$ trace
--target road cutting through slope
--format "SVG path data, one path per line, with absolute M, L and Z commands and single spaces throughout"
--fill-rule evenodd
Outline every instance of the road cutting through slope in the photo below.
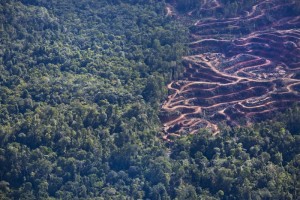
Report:
M 300 16 L 291 16 L 287 13 L 281 13 L 281 19 L 268 22 L 269 12 L 274 13 L 289 9 L 294 5 L 277 0 L 265 0 L 253 6 L 251 10 L 238 17 L 218 19 L 214 18 L 194 19 L 192 16 L 195 11 L 190 11 L 186 17 L 191 17 L 191 38 L 195 41 L 190 42 L 191 54 L 182 58 L 186 68 L 183 75 L 179 80 L 171 82 L 167 87 L 171 93 L 162 106 L 162 121 L 164 125 L 164 138 L 170 142 L 170 138 L 188 134 L 195 134 L 201 128 L 211 130 L 212 134 L 217 134 L 219 130 L 218 126 L 221 122 L 231 126 L 238 126 L 244 123 L 249 124 L 258 120 L 265 119 L 276 111 L 285 109 L 295 102 L 300 102 L 300 80 L 296 74 L 300 69 Z M 256 24 L 251 32 L 247 34 L 245 24 Z M 222 6 L 217 0 L 217 7 Z M 210 48 L 212 52 L 205 51 Z M 214 9 L 211 3 L 210 8 Z M 167 7 L 167 11 L 172 9 Z

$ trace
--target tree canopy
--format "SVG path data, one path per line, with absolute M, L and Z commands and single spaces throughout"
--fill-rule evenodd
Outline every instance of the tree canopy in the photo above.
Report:
M 167 91 L 165 85 L 182 74 L 183 70 L 181 59 L 187 53 L 188 27 L 165 15 L 165 2 L 156 0 L 82 0 L 78 1 L 66 0 L 1 0 L 0 5 L 0 183 L 0 199 L 211 199 L 295 199 L 300 196 L 299 175 L 300 151 L 299 107 L 295 107 L 280 115 L 272 121 L 267 121 L 252 127 L 234 128 L 225 127 L 218 136 L 213 136 L 205 130 L 199 130 L 199 134 L 183 137 L 168 144 L 162 140 L 161 123 L 158 116 L 161 102 L 167 97 Z

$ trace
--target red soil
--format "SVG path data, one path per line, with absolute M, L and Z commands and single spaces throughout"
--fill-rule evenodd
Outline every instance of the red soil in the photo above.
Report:
M 211 18 L 202 20 L 197 20 L 191 28 L 191 37 L 194 41 L 189 45 L 194 54 L 183 58 L 186 67 L 185 72 L 181 80 L 171 82 L 167 87 L 172 93 L 164 103 L 162 107 L 162 121 L 164 125 L 165 138 L 167 141 L 171 137 L 177 137 L 183 134 L 195 134 L 200 127 L 210 129 L 214 134 L 218 133 L 218 123 L 223 122 L 229 125 L 239 125 L 243 122 L 247 124 L 264 119 L 276 111 L 285 109 L 294 103 L 300 101 L 300 80 L 295 75 L 300 69 L 300 16 L 289 16 L 284 10 L 292 7 L 293 5 L 274 0 L 264 0 L 254 6 L 242 16 L 234 18 L 220 19 Z M 271 13 L 281 12 L 279 19 L 272 22 L 266 23 L 266 17 Z M 248 34 L 244 34 L 245 24 L 256 26 L 255 30 Z M 223 6 L 214 0 L 211 9 Z M 166 8 L 169 16 L 171 8 Z M 194 10 L 187 14 L 192 15 Z M 228 39 L 230 36 L 235 39 Z

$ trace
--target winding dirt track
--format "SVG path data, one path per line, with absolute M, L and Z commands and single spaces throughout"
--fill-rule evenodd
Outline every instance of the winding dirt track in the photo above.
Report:
M 275 111 L 282 110 L 300 101 L 300 16 L 292 15 L 286 11 L 294 5 L 277 0 L 263 0 L 239 17 L 222 19 L 209 18 L 195 21 L 191 29 L 191 40 L 190 47 L 193 51 L 192 55 L 183 58 L 186 68 L 183 76 L 180 80 L 171 82 L 167 87 L 171 93 L 162 106 L 162 115 L 161 119 L 164 124 L 165 139 L 169 140 L 170 136 L 177 136 L 196 133 L 201 128 L 210 129 L 215 135 L 219 129 L 217 125 L 221 122 L 231 126 L 236 126 L 261 120 L 269 116 Z M 202 9 L 215 9 L 223 6 L 217 1 L 213 1 L 211 7 Z M 193 10 L 186 15 L 193 16 Z M 169 16 L 171 8 L 166 8 Z M 247 29 L 253 29 L 247 33 Z

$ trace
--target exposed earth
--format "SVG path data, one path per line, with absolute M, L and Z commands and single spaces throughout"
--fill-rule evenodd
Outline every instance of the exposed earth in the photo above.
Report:
M 250 124 L 267 118 L 277 111 L 281 111 L 295 103 L 300 101 L 300 16 L 288 12 L 293 8 L 293 3 L 286 3 L 274 0 L 265 0 L 252 7 L 249 11 L 242 13 L 239 17 L 218 19 L 213 17 L 197 19 L 194 10 L 187 12 L 183 17 L 190 20 L 192 24 L 190 31 L 191 42 L 189 46 L 192 50 L 191 55 L 183 58 L 186 67 L 183 76 L 178 80 L 171 82 L 168 86 L 170 94 L 162 107 L 162 115 L 161 119 L 164 125 L 165 139 L 169 139 L 184 134 L 193 134 L 201 128 L 210 129 L 215 135 L 219 130 L 218 124 L 225 124 L 231 126 Z M 217 1 L 208 5 L 204 5 L 203 11 L 210 11 L 223 6 Z M 167 15 L 174 16 L 174 8 L 169 4 L 167 8 Z

